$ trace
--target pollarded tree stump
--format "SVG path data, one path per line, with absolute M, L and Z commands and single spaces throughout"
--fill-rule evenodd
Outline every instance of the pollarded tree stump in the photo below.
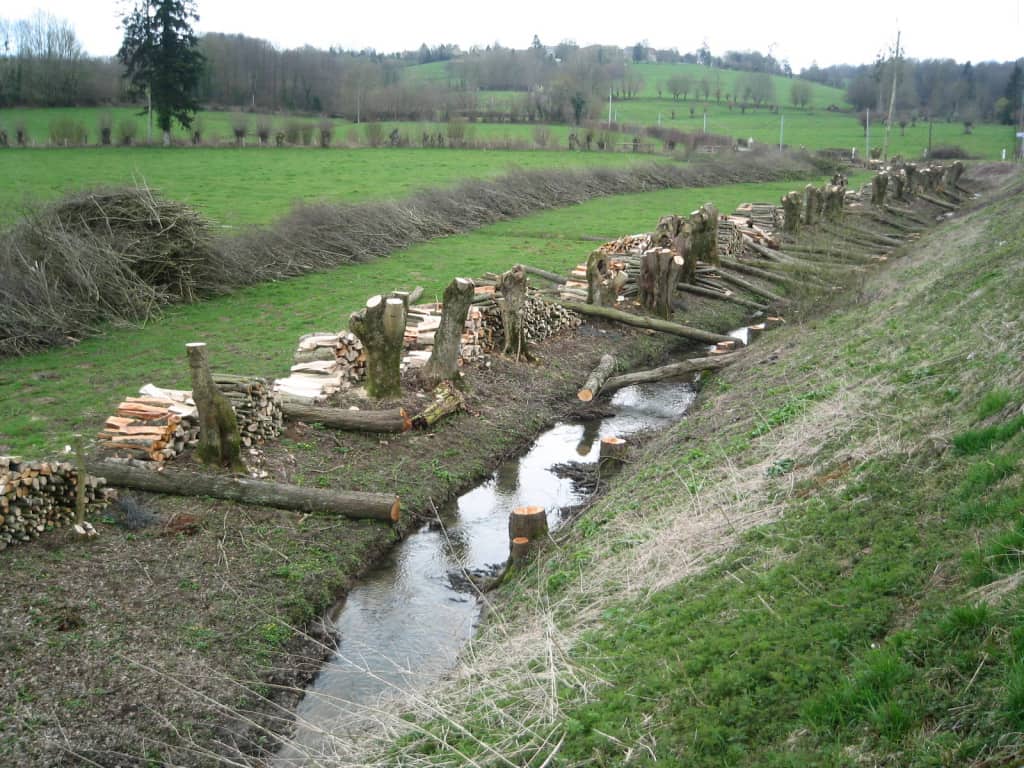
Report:
M 782 228 L 784 232 L 794 234 L 799 231 L 801 218 L 801 197 L 799 193 L 792 191 L 782 197 L 780 201 L 783 209 L 783 224 Z
M 872 188 L 871 205 L 884 206 L 889 180 L 889 174 L 882 172 L 875 174 L 872 180 Z
M 439 327 L 435 333 L 433 351 L 423 371 L 423 376 L 432 387 L 443 381 L 455 379 L 458 374 L 462 339 L 467 315 L 474 295 L 475 286 L 472 280 L 465 278 L 455 278 L 446 288 L 443 295 L 443 308 Z
M 522 265 L 517 265 L 499 276 L 498 286 L 503 296 L 500 306 L 505 338 L 503 353 L 514 356 L 516 360 L 522 359 L 531 359 L 526 333 L 524 311 L 527 286 L 527 274 Z
M 241 442 L 237 419 L 230 403 L 217 387 L 210 371 L 206 344 L 201 342 L 186 343 L 192 386 L 192 396 L 198 411 L 200 426 L 196 456 L 204 463 L 227 467 L 236 472 L 244 472 L 245 468 L 240 456 Z
M 687 262 L 692 262 L 693 270 L 689 269 L 689 263 L 686 268 L 688 273 L 693 272 L 695 277 L 696 262 L 700 261 L 716 266 L 720 266 L 718 243 L 718 227 L 719 213 L 716 207 L 710 202 L 705 204 L 689 215 L 689 252 L 686 256 Z M 686 282 L 693 283 L 692 276 L 688 275 Z
M 602 472 L 613 471 L 619 469 L 625 462 L 626 454 L 628 447 L 627 441 L 621 438 L 613 436 L 609 436 L 601 439 L 599 451 L 599 467 Z
M 594 250 L 589 254 L 586 265 L 588 289 L 587 298 L 587 303 L 598 306 L 615 307 L 617 299 L 617 290 L 609 267 L 607 255 L 599 250 Z
M 826 187 L 824 197 L 824 217 L 831 221 L 839 221 L 842 217 L 844 208 L 846 187 L 842 185 L 831 184 Z
M 945 171 L 944 184 L 950 191 L 955 191 L 965 170 L 964 162 L 957 160 L 952 163 Z
M 540 541 L 548 535 L 548 523 L 545 509 L 541 506 L 526 506 L 517 508 L 510 513 L 509 524 L 509 537 L 510 541 L 520 537 L 526 538 L 532 541 Z
M 807 184 L 804 189 L 803 198 L 803 224 L 811 226 L 818 222 L 817 221 L 822 205 L 821 201 L 822 195 L 821 191 L 815 186 L 811 184 Z
M 906 198 L 912 197 L 916 192 L 918 180 L 918 169 L 915 163 L 905 163 L 902 168 L 906 175 L 906 179 L 904 192 Z
M 362 342 L 366 355 L 366 390 L 371 397 L 379 398 L 397 397 L 401 395 L 401 365 L 407 306 L 403 298 L 375 295 L 368 300 L 365 308 L 351 315 L 349 321 L 349 328 Z
M 683 274 L 686 258 L 670 248 L 654 248 L 644 253 L 640 261 L 640 273 L 638 283 L 638 297 L 641 305 L 654 315 L 667 320 L 671 318 L 673 311 L 673 304 L 678 284 Z

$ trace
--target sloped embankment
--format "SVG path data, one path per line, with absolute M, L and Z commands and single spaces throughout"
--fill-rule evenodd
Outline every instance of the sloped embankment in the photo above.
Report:
M 831 314 L 777 331 L 709 385 L 699 411 L 648 447 L 602 500 L 577 523 L 571 536 L 519 580 L 496 607 L 497 617 L 477 641 L 461 678 L 421 709 L 418 732 L 400 744 L 407 757 L 456 753 L 486 764 L 702 765 L 1003 765 L 1024 753 L 1024 652 L 1022 572 L 1024 489 L 1024 336 L 1019 297 L 1024 295 L 1024 190 L 1018 177 L 988 191 L 989 204 L 928 233 L 898 261 L 866 281 L 857 298 Z

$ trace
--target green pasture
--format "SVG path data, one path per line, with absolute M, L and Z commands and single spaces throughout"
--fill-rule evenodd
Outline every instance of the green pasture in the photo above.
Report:
M 488 151 L 438 149 L 416 149 L 212 148 L 96 148 L 0 150 L 0 177 L 6 180 L 0 188 L 0 222 L 14 220 L 26 204 L 54 198 L 74 190 L 100 185 L 144 183 L 171 198 L 190 203 L 216 222 L 230 226 L 267 222 L 285 213 L 297 200 L 321 200 L 353 202 L 404 196 L 418 189 L 451 185 L 467 178 L 497 176 L 514 168 L 529 169 L 627 165 L 639 161 L 631 154 L 567 152 Z
M 118 401 L 147 382 L 174 387 L 187 385 L 184 343 L 204 339 L 209 345 L 215 370 L 273 377 L 286 375 L 298 336 L 316 330 L 335 330 L 345 327 L 348 315 L 375 293 L 423 284 L 428 296 L 438 296 L 453 277 L 506 269 L 518 261 L 562 272 L 586 258 L 596 241 L 652 229 L 660 216 L 672 212 L 687 213 L 709 199 L 725 211 L 744 201 L 773 201 L 803 181 L 670 190 L 599 199 L 565 209 L 553 210 L 489 226 L 465 235 L 439 239 L 398 252 L 388 258 L 246 289 L 228 296 L 168 310 L 162 318 L 142 328 L 115 328 L 70 348 L 52 350 L 21 358 L 0 360 L 0 452 L 36 457 L 57 452 L 75 430 L 93 430 L 114 410 Z

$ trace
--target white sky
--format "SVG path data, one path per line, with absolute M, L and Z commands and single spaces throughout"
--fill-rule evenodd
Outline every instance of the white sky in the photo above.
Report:
M 728 50 L 758 50 L 789 61 L 795 72 L 809 64 L 866 63 L 893 44 L 897 27 L 902 30 L 905 53 L 912 58 L 953 58 L 959 61 L 1009 61 L 1024 56 L 1020 0 L 975 0 L 965 3 L 946 0 L 865 0 L 844 4 L 822 0 L 790 2 L 730 0 L 721 4 L 658 0 L 637 3 L 522 0 L 501 4 L 476 0 L 233 0 L 199 0 L 197 32 L 238 33 L 265 39 L 284 49 L 304 45 L 358 49 L 372 47 L 383 53 L 453 42 L 464 48 L 498 42 L 507 47 L 525 48 L 536 33 L 544 44 L 553 45 L 568 38 L 582 45 L 597 43 L 628 46 L 642 40 L 658 48 L 676 47 L 681 53 L 696 50 L 706 38 L 713 54 L 719 55 Z M 120 43 L 119 23 L 128 4 L 125 0 L 37 0 L 35 7 L 70 21 L 88 53 L 95 55 L 114 55 Z M 0 16 L 11 20 L 34 14 L 32 4 L 0 0 Z

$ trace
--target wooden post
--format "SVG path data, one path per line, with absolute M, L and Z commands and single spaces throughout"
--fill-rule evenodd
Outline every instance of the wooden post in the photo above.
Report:
M 616 364 L 614 356 L 605 353 L 601 358 L 598 365 L 590 375 L 584 385 L 578 392 L 578 399 L 583 402 L 590 402 L 601 390 L 603 384 L 614 371 Z
M 531 359 L 525 328 L 523 312 L 525 304 L 527 281 L 526 271 L 521 265 L 517 265 L 499 276 L 498 284 L 503 299 L 500 305 L 505 339 L 503 353 L 513 355 L 517 361 L 521 358 Z
M 625 459 L 628 446 L 627 441 L 621 438 L 613 436 L 609 436 L 601 439 L 599 453 L 599 469 L 603 472 L 617 470 L 625 463 Z
M 365 308 L 351 315 L 349 321 L 349 328 L 362 342 L 366 355 L 366 390 L 371 397 L 379 398 L 397 397 L 401 395 L 401 365 L 407 308 L 403 298 L 375 295 L 368 300 Z
M 245 468 L 240 456 L 241 440 L 236 417 L 229 401 L 217 388 L 210 373 L 206 343 L 193 342 L 186 344 L 192 384 L 192 395 L 198 410 L 200 428 L 196 455 L 202 462 L 227 467 L 236 472 L 244 472 Z
M 514 509 L 510 514 L 509 523 L 509 535 L 510 541 L 520 537 L 526 538 L 532 541 L 539 541 L 548 535 L 548 523 L 545 509 L 541 506 L 526 506 Z
M 465 328 L 466 318 L 474 296 L 475 286 L 472 280 L 465 278 L 455 278 L 446 288 L 443 295 L 443 308 L 439 326 L 434 335 L 434 346 L 423 372 L 424 379 L 433 387 L 443 381 L 456 378 L 459 370 L 458 364 L 461 350 L 462 335 Z

